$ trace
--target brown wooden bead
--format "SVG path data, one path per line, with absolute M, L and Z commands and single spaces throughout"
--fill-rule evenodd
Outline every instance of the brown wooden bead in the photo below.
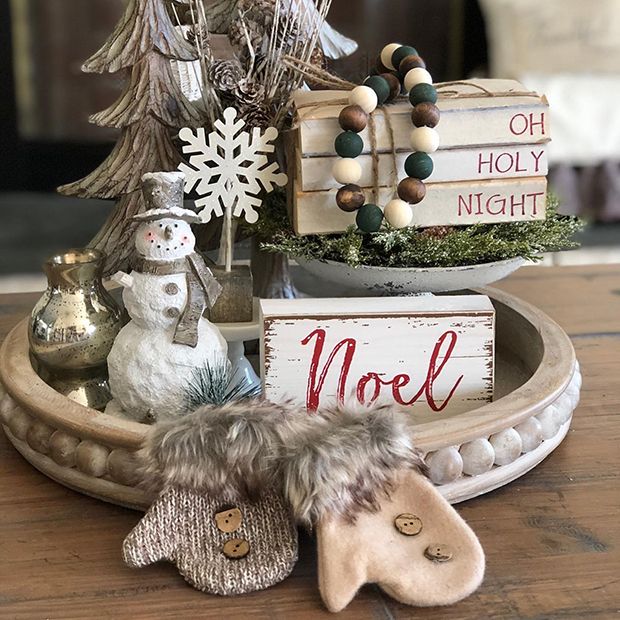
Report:
M 349 105 L 340 112 L 339 119 L 339 123 L 342 129 L 352 131 L 358 133 L 364 130 L 368 123 L 368 114 L 358 105 Z
M 411 204 L 417 204 L 426 196 L 426 187 L 424 183 L 418 179 L 408 177 L 401 181 L 398 186 L 398 195 L 400 199 Z
M 417 127 L 422 127 L 424 126 L 434 128 L 439 123 L 440 117 L 440 112 L 435 104 L 428 102 L 420 102 L 412 109 L 411 117 L 413 124 Z
M 401 89 L 401 84 L 399 79 L 392 73 L 383 73 L 379 75 L 387 81 L 390 88 L 390 92 L 386 101 L 391 101 L 395 99 L 400 93 Z
M 365 195 L 361 187 L 355 184 L 347 184 L 339 189 L 336 196 L 336 201 L 339 208 L 346 212 L 352 212 L 357 210 L 365 203 Z
M 375 66 L 377 73 L 377 74 L 381 74 L 386 73 L 391 71 L 391 69 L 385 66 L 381 60 L 380 54 L 377 58 Z
M 407 55 L 401 62 L 398 68 L 400 74 L 404 77 L 407 73 L 409 71 L 414 68 L 426 68 L 426 65 L 424 61 L 420 56 L 416 55 Z

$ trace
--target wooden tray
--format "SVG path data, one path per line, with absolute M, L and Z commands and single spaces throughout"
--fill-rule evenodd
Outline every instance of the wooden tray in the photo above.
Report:
M 415 442 L 426 454 L 431 478 L 448 500 L 454 503 L 482 494 L 512 481 L 534 467 L 558 446 L 567 433 L 573 412 L 578 403 L 581 377 L 572 344 L 563 330 L 541 311 L 509 294 L 491 288 L 478 291 L 491 296 L 497 312 L 497 330 L 496 397 L 494 402 L 452 418 L 419 424 L 415 428 Z M 78 404 L 60 395 L 42 381 L 33 369 L 28 350 L 26 318 L 11 331 L 0 349 L 0 420 L 10 441 L 31 464 L 54 480 L 80 492 L 114 503 L 138 509 L 145 509 L 153 500 L 139 487 L 134 454 L 144 439 L 148 426 L 106 415 Z

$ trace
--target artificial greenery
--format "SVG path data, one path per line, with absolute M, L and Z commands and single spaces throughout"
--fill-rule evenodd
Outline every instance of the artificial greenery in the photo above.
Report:
M 232 374 L 230 362 L 223 360 L 214 364 L 194 369 L 185 390 L 185 397 L 188 411 L 193 411 L 204 405 L 222 405 L 231 401 L 249 398 L 258 395 L 260 391 L 260 386 L 251 385 L 245 376 L 241 381 L 236 380 L 236 375 Z
M 561 215 L 557 212 L 558 200 L 552 196 L 547 197 L 547 216 L 545 220 L 491 224 L 478 224 L 462 227 L 437 227 L 433 229 L 406 228 L 398 230 L 386 228 L 374 234 L 364 234 L 352 227 L 340 234 L 297 236 L 291 228 L 286 211 L 285 198 L 282 193 L 274 193 L 263 207 L 261 217 L 254 227 L 254 231 L 262 241 L 261 246 L 264 250 L 283 253 L 293 257 L 342 262 L 352 266 L 364 265 L 386 267 L 448 267 L 479 264 L 519 257 L 534 261 L 540 260 L 542 252 L 557 251 L 578 247 L 571 237 L 584 226 L 581 220 L 572 216 Z

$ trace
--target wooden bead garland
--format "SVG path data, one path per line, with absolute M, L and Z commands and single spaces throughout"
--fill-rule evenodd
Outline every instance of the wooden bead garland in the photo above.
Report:
M 425 198 L 426 190 L 423 180 L 429 177 L 433 170 L 433 162 L 429 155 L 439 148 L 439 136 L 435 128 L 439 121 L 440 114 L 436 105 L 437 93 L 432 84 L 432 78 L 416 49 L 410 46 L 393 43 L 384 47 L 376 63 L 377 73 L 368 77 L 361 86 L 356 87 L 349 93 L 349 104 L 339 114 L 339 124 L 343 131 L 335 139 L 334 148 L 340 159 L 334 165 L 332 171 L 335 180 L 342 185 L 336 196 L 336 202 L 339 208 L 346 212 L 357 212 L 356 223 L 360 230 L 367 233 L 377 232 L 381 227 L 384 218 L 393 228 L 403 228 L 409 226 L 413 218 L 412 206 Z M 393 101 L 400 93 L 403 84 L 414 109 L 411 116 L 414 127 L 410 137 L 413 152 L 407 157 L 404 167 L 408 177 L 400 182 L 397 189 L 398 198 L 392 199 L 383 210 L 378 205 L 366 203 L 363 189 L 358 184 L 363 170 L 355 159 L 364 151 L 363 140 L 358 134 L 368 126 L 369 117 L 379 105 Z

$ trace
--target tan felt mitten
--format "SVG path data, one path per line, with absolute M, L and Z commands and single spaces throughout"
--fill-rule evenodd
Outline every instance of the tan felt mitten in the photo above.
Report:
M 142 567 L 161 560 L 174 562 L 182 576 L 197 589 L 214 594 L 227 595 L 241 594 L 270 587 L 286 578 L 297 561 L 297 530 L 289 508 L 282 496 L 278 462 L 284 443 L 282 436 L 288 430 L 287 413 L 283 408 L 254 401 L 218 407 L 205 407 L 179 420 L 155 425 L 141 454 L 145 465 L 145 475 L 160 491 L 159 496 L 123 543 L 123 558 L 130 567 Z
M 297 438 L 290 446 L 290 456 L 285 465 L 285 492 L 299 521 L 315 528 L 317 537 L 319 587 L 324 603 L 330 611 L 339 611 L 345 608 L 362 585 L 375 582 L 389 595 L 406 604 L 424 606 L 452 604 L 472 593 L 482 582 L 485 562 L 483 550 L 475 534 L 423 474 L 424 466 L 417 452 L 412 448 L 406 415 L 386 408 L 381 408 L 358 413 L 341 411 L 322 415 L 313 432 Z

